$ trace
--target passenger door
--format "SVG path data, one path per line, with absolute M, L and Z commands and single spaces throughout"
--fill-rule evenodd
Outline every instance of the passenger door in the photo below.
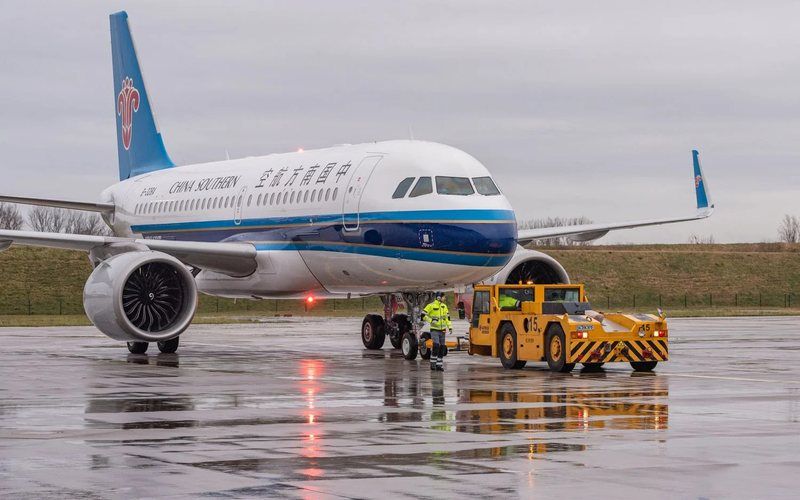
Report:
M 378 155 L 372 155 L 364 158 L 358 165 L 356 169 L 353 173 L 344 192 L 342 206 L 342 210 L 343 226 L 346 231 L 354 231 L 359 228 L 360 216 L 360 202 L 366 185 L 374 169 L 383 157 Z
M 234 200 L 234 225 L 241 225 L 242 217 L 243 205 L 245 202 L 245 198 L 247 191 L 247 187 L 243 187 L 236 196 Z

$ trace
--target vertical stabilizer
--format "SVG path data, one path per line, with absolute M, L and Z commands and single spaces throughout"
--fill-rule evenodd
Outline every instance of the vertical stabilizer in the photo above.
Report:
M 115 105 L 120 180 L 122 180 L 152 171 L 175 166 L 167 153 L 157 126 L 146 89 L 129 26 L 127 13 L 123 11 L 110 15 Z

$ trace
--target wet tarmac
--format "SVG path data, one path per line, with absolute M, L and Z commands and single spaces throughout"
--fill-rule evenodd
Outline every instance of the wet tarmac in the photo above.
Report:
M 587 496 L 697 498 L 796 498 L 800 482 L 800 318 L 671 319 L 671 361 L 656 368 L 655 374 L 634 374 L 627 365 L 614 365 L 599 373 L 551 374 L 539 363 L 520 371 L 504 371 L 498 360 L 453 353 L 446 358 L 446 373 L 432 373 L 424 361 L 407 362 L 387 344 L 383 351 L 365 351 L 360 344 L 358 319 L 273 319 L 261 325 L 194 326 L 184 335 L 179 353 L 135 355 L 90 328 L 0 329 L 0 496 L 8 498 L 93 497 L 425 498 L 564 497 Z

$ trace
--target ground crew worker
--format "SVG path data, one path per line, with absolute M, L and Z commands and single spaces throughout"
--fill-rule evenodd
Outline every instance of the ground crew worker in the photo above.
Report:
M 430 331 L 433 344 L 430 360 L 431 370 L 436 370 L 443 371 L 443 358 L 446 347 L 445 340 L 446 333 L 452 329 L 452 324 L 448 308 L 444 300 L 444 292 L 437 292 L 435 300 L 426 306 L 423 311 L 422 317 L 424 321 L 430 323 Z
M 521 302 L 515 298 L 508 295 L 500 294 L 498 298 L 498 304 L 501 310 L 520 310 Z

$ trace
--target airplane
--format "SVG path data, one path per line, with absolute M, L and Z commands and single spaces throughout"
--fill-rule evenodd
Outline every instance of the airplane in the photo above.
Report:
M 400 348 L 404 338 L 419 335 L 420 312 L 435 290 L 459 290 L 475 282 L 504 282 L 568 283 L 569 277 L 564 267 L 548 255 L 522 247 L 535 240 L 563 236 L 589 241 L 615 230 L 704 219 L 714 212 L 697 151 L 692 152 L 697 211 L 687 216 L 615 223 L 518 230 L 514 210 L 484 165 L 469 154 L 447 145 L 415 140 L 392 140 L 181 166 L 174 165 L 166 150 L 143 79 L 126 12 L 110 14 L 119 171 L 119 182 L 102 191 L 99 203 L 0 195 L 0 201 L 98 212 L 115 236 L 98 236 L 0 229 L 0 251 L 14 244 L 86 251 L 94 268 L 85 285 L 83 300 L 87 316 L 104 335 L 126 343 L 132 353 L 144 353 L 153 341 L 162 352 L 176 352 L 180 337 L 195 316 L 198 293 L 244 299 L 297 299 L 380 295 L 384 314 L 368 314 L 362 322 L 361 340 L 367 349 L 381 349 L 388 335 L 393 348 Z M 402 302 L 408 314 L 396 313 Z

